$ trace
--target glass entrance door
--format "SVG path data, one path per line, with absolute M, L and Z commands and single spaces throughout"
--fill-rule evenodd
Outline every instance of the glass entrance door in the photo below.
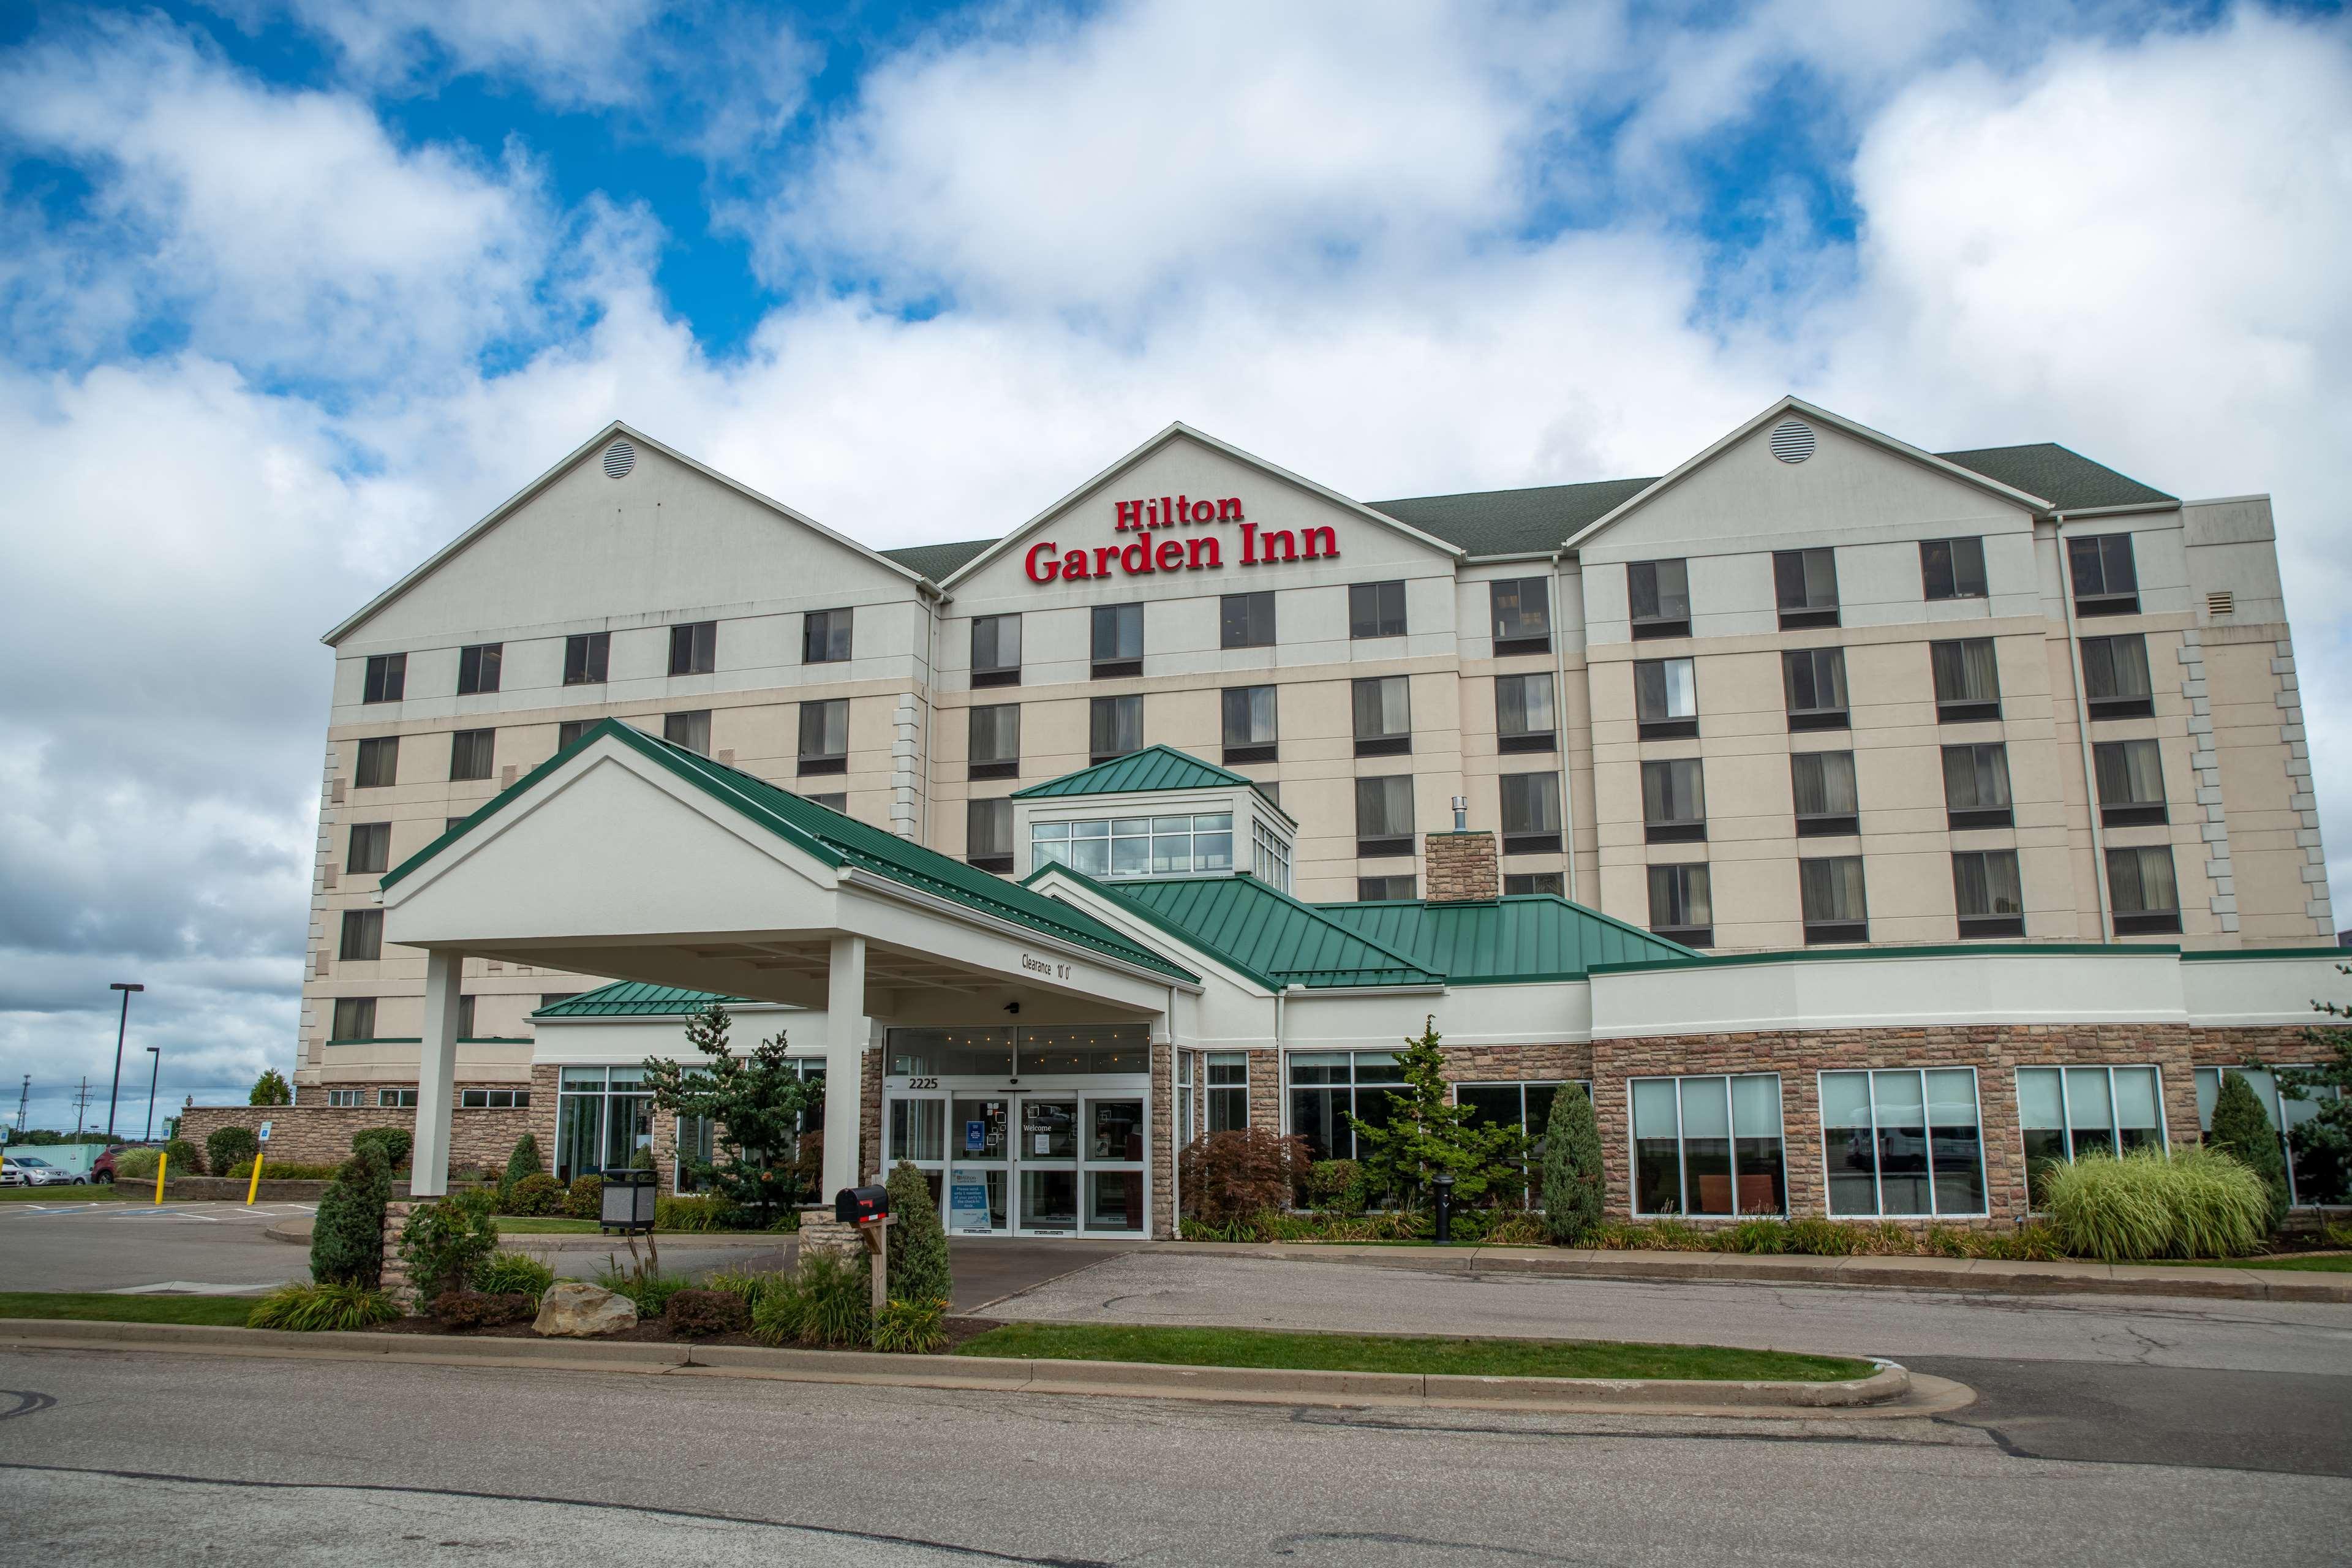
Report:
M 1021 1230 L 1066 1235 L 1078 1229 L 1078 1100 L 1074 1097 L 1033 1095 L 1021 1098 L 1018 1161 Z
M 954 1096 L 948 1131 L 950 1146 L 945 1225 L 950 1234 L 1004 1234 L 1010 1229 L 1008 1209 L 1013 1096 L 1009 1095 Z

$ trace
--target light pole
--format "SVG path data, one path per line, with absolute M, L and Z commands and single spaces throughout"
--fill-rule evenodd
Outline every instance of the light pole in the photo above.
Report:
M 113 1088 L 110 1100 L 110 1114 L 107 1132 L 110 1143 L 114 1134 L 115 1100 L 119 1095 L 121 1060 L 127 1026 L 127 1012 L 130 994 L 143 991 L 143 984 L 121 983 L 112 983 L 109 988 L 122 993 L 121 1014 L 118 1030 L 118 1044 L 114 1065 Z
M 160 1047 L 151 1046 L 143 1048 L 155 1058 L 151 1067 L 151 1089 L 150 1106 L 142 1142 L 152 1142 L 152 1123 L 157 1084 L 160 1071 Z

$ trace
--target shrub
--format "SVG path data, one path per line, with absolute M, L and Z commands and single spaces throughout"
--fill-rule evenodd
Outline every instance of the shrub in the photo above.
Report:
M 355 1151 L 364 1144 L 373 1144 L 381 1149 L 388 1169 L 398 1170 L 407 1163 L 413 1147 L 413 1133 L 408 1130 L 394 1126 L 382 1126 L 362 1130 L 352 1136 L 352 1146 Z
M 502 1250 L 495 1252 L 474 1268 L 467 1280 L 473 1289 L 490 1295 L 520 1295 L 528 1297 L 535 1306 L 554 1281 L 553 1269 L 544 1263 L 521 1254 Z
M 1307 1167 L 1303 1185 L 1307 1204 L 1317 1209 L 1342 1215 L 1360 1213 L 1366 1204 L 1361 1166 L 1352 1159 L 1335 1159 L 1312 1162 Z
M 713 1232 L 733 1228 L 738 1215 L 736 1205 L 722 1198 L 712 1195 L 675 1196 L 664 1194 L 656 1198 L 656 1223 L 658 1229 L 694 1232 Z
M 2274 1234 L 2283 1223 L 2290 1206 L 2285 1165 L 2278 1132 L 2243 1073 L 2225 1070 L 2216 1098 L 2205 1147 L 2231 1156 L 2263 1183 L 2268 1196 L 2263 1230 Z
M 530 1177 L 544 1173 L 544 1163 L 533 1134 L 526 1131 L 517 1142 L 507 1162 L 499 1184 L 502 1198 L 509 1196 L 517 1184 Z
M 873 1321 L 872 1343 L 877 1351 L 901 1353 L 933 1353 L 945 1345 L 948 1337 L 944 1322 L 946 1300 L 888 1300 L 881 1314 Z
M 257 1300 L 247 1319 L 248 1327 L 299 1331 L 361 1331 L 399 1317 L 399 1310 L 382 1290 L 348 1282 L 321 1282 L 285 1286 Z
M 535 1299 L 523 1293 L 491 1293 L 463 1288 L 445 1290 L 433 1298 L 427 1310 L 432 1319 L 451 1330 L 470 1330 L 514 1322 L 532 1315 L 536 1310 Z
M 729 1291 L 705 1289 L 681 1289 L 669 1296 L 662 1316 L 674 1333 L 691 1338 L 704 1338 L 748 1330 L 751 1317 L 750 1310 L 743 1299 Z
M 216 1173 L 230 1173 L 241 1159 L 247 1164 L 247 1174 L 250 1175 L 250 1162 L 261 1146 L 254 1131 L 246 1127 L 231 1125 L 215 1129 L 205 1140 L 205 1154 L 210 1169 Z
M 125 1149 L 117 1155 L 114 1168 L 117 1181 L 153 1181 L 163 1152 L 154 1148 Z
M 917 1304 L 937 1301 L 943 1310 L 953 1295 L 952 1274 L 946 1237 L 923 1172 L 903 1160 L 892 1172 L 887 1182 L 891 1216 L 887 1240 L 888 1245 L 887 1289 L 889 1299 Z
M 594 1220 L 601 1218 L 604 1181 L 600 1175 L 583 1175 L 574 1179 L 566 1191 L 562 1205 L 562 1213 L 569 1217 Z
M 1786 1251 L 1795 1254 L 1825 1257 L 1849 1257 L 1863 1250 L 1863 1238 L 1853 1226 L 1824 1219 L 1806 1218 L 1791 1222 L 1788 1227 Z
M 1546 1131 L 1542 1163 L 1542 1194 L 1544 1215 L 1554 1239 L 1570 1246 L 1581 1245 L 1600 1226 L 1605 1190 L 1605 1169 L 1601 1142 L 1590 1096 L 1566 1084 L 1555 1094 Z
M 398 1248 L 418 1298 L 427 1300 L 460 1285 L 497 1250 L 498 1232 L 489 1212 L 493 1199 L 488 1192 L 478 1191 L 420 1205 L 411 1212 L 403 1228 Z
M 670 1299 L 688 1288 L 688 1279 L 678 1276 L 665 1276 L 641 1266 L 624 1271 L 610 1258 L 600 1271 L 594 1283 L 606 1289 L 629 1298 L 636 1305 L 640 1321 L 662 1316 Z
M 1490 1246 L 1530 1247 L 1545 1245 L 1553 1240 L 1547 1217 L 1538 1213 L 1520 1211 L 1509 1213 L 1487 1231 L 1486 1241 Z
M 734 1295 L 745 1304 L 747 1310 L 755 1309 L 779 1285 L 788 1280 L 790 1277 L 782 1271 L 740 1270 L 718 1270 L 706 1275 L 704 1288 Z
M 1789 1250 L 1789 1228 L 1785 1222 L 1772 1218 L 1758 1218 L 1743 1221 L 1717 1234 L 1717 1241 L 1721 1250 L 1747 1255 L 1778 1255 Z
M 1188 1213 L 1212 1226 L 1223 1225 L 1287 1203 L 1298 1177 L 1309 1163 L 1307 1146 L 1302 1137 L 1280 1134 L 1269 1127 L 1255 1126 L 1204 1135 L 1183 1149 L 1181 1187 Z
M 564 1188 L 551 1175 L 541 1172 L 524 1175 L 503 1191 L 500 1197 L 501 1213 L 520 1217 L 549 1216 L 566 1205 Z
M 379 1149 L 354 1150 L 321 1195 L 314 1219 L 310 1267 L 314 1282 L 373 1289 L 380 1286 L 386 1205 L 390 1193 L 389 1171 Z
M 2147 1258 L 2239 1256 L 2253 1250 L 2266 1233 L 2271 1198 L 2261 1177 L 2226 1152 L 2199 1147 L 2169 1153 L 2158 1149 L 2136 1150 L 2120 1157 L 2102 1153 L 2085 1156 L 2046 1173 L 2044 1194 L 2051 1229 L 2069 1252 L 2112 1262 Z
M 1221 1233 L 1196 1236 L 1188 1229 L 1187 1239 L 1288 1242 L 1360 1242 L 1422 1239 L 1433 1236 L 1433 1218 L 1426 1213 L 1382 1209 L 1358 1215 L 1286 1213 L 1271 1210 L 1225 1227 Z
M 772 1345 L 850 1346 L 871 1342 L 870 1282 L 866 1261 L 850 1262 L 828 1251 L 806 1256 L 796 1273 L 778 1282 L 752 1311 L 752 1332 Z
M 206 1169 L 201 1152 L 195 1144 L 186 1140 L 175 1137 L 165 1142 L 163 1152 L 168 1155 L 170 1171 L 184 1175 L 200 1175 L 205 1173 Z

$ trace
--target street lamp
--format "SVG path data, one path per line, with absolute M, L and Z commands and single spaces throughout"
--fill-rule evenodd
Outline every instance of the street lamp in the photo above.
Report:
M 155 1058 L 151 1067 L 151 1089 L 150 1105 L 145 1131 L 142 1142 L 152 1142 L 152 1122 L 157 1084 L 160 1071 L 160 1047 L 151 1046 L 144 1049 Z
M 127 1026 L 127 1014 L 129 999 L 131 993 L 143 991 L 143 984 L 121 983 L 112 983 L 109 988 L 122 993 L 121 1014 L 118 1030 L 118 1043 L 114 1067 L 113 1086 L 110 1093 L 108 1137 L 110 1143 L 114 1135 L 115 1101 L 119 1095 L 121 1062 Z

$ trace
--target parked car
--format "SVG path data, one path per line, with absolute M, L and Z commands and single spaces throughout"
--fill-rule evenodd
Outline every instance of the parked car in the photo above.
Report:
M 0 1159 L 0 1187 L 14 1187 L 27 1184 L 26 1175 L 10 1161 Z
M 126 1142 L 108 1146 L 94 1161 L 90 1173 L 90 1180 L 111 1184 L 116 1179 L 115 1162 L 119 1153 L 142 1145 Z
M 19 1179 L 11 1184 L 44 1186 L 48 1185 L 79 1184 L 85 1178 L 50 1163 L 36 1156 L 11 1154 L 0 1159 L 0 1164 L 15 1168 L 19 1173 Z

